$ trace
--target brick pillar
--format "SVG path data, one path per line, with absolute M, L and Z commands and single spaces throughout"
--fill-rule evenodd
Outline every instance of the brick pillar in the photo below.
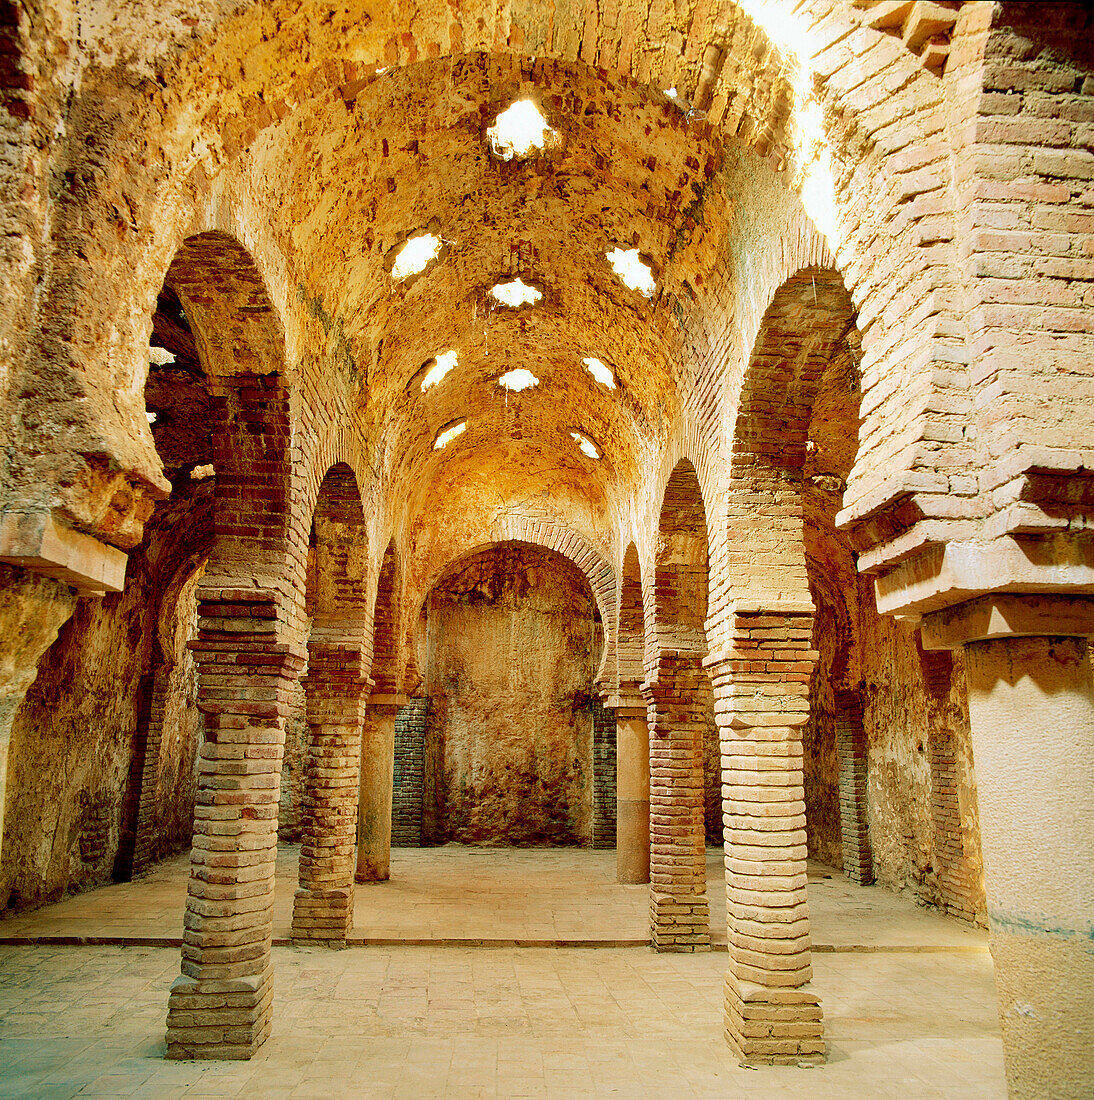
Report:
M 411 698 L 397 713 L 395 727 L 395 753 L 392 813 L 392 845 L 398 847 L 422 847 L 422 811 L 424 784 L 424 757 L 425 731 L 428 714 L 428 697 Z
M 270 955 L 280 766 L 293 684 L 304 664 L 304 654 L 277 640 L 279 594 L 268 590 L 209 588 L 199 593 L 199 638 L 190 644 L 199 667 L 199 707 L 205 718 L 205 742 L 200 750 L 194 836 L 182 948 L 182 974 L 171 987 L 167 1027 L 168 1058 L 249 1058 L 267 1037 L 271 1023 L 272 977 Z
M 647 704 L 650 753 L 650 921 L 652 945 L 659 951 L 690 951 L 710 949 L 709 905 L 706 893 L 703 740 L 703 716 L 698 693 L 699 677 L 705 675 L 699 656 L 663 650 L 658 660 L 656 679 L 641 685 Z
M 614 711 L 602 702 L 599 696 L 593 695 L 591 699 L 591 712 L 593 727 L 593 820 L 592 848 L 597 849 L 610 849 L 616 846 L 617 814 L 616 716 Z
M 713 680 L 722 749 L 728 932 L 730 963 L 725 986 L 726 1038 L 744 1063 L 792 1063 L 824 1060 L 820 1004 L 808 984 L 811 978 L 810 930 L 806 890 L 807 853 L 801 730 L 808 717 L 808 684 L 817 653 L 811 648 L 812 612 L 806 604 L 774 613 L 736 611 L 733 648 L 706 659 Z
M 298 888 L 293 901 L 292 940 L 325 942 L 333 946 L 343 946 L 352 929 L 354 894 L 354 869 L 362 718 L 369 685 L 360 644 L 311 641 L 308 651 L 308 672 L 304 681 L 309 742 L 306 757 Z
M 133 877 L 148 869 L 153 859 L 153 833 L 156 816 L 159 773 L 166 700 L 171 668 L 161 663 L 153 675 L 145 741 L 142 761 L 133 853 L 130 872 Z
M 851 880 L 861 885 L 870 885 L 874 878 L 868 820 L 867 797 L 868 770 L 866 737 L 863 725 L 862 699 L 860 692 L 836 691 L 836 735 L 839 775 L 840 817 L 843 869 Z
M 359 813 L 357 825 L 357 852 L 355 877 L 358 882 L 387 881 L 390 877 L 390 861 L 394 775 L 395 724 L 397 711 L 407 702 L 405 695 L 373 694 L 370 699 L 363 731 L 360 753 Z

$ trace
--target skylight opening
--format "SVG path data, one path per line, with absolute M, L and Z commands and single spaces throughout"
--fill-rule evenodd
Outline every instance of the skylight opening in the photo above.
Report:
M 570 433 L 571 438 L 577 443 L 580 450 L 590 459 L 599 460 L 601 456 L 598 449 L 589 438 L 579 431 L 573 430 Z
M 158 414 L 153 411 L 146 411 L 147 424 L 151 425 L 156 422 Z
M 450 371 L 458 365 L 458 356 L 456 350 L 450 350 L 436 357 L 427 368 L 421 382 L 421 389 L 423 393 L 432 386 L 439 384 Z
M 393 279 L 402 280 L 423 270 L 438 256 L 442 243 L 440 238 L 432 234 L 421 234 L 408 239 L 397 255 L 392 270 Z
M 616 274 L 626 286 L 637 291 L 646 297 L 652 297 L 656 286 L 650 265 L 641 260 L 638 249 L 625 250 L 617 248 L 607 254 L 607 258 Z
M 535 287 L 523 282 L 519 277 L 510 282 L 496 284 L 491 290 L 491 295 L 498 301 L 504 305 L 514 308 L 527 304 L 534 304 L 542 298 L 542 292 Z
M 498 384 L 508 390 L 515 392 L 520 392 L 526 389 L 539 385 L 539 379 L 530 371 L 524 368 L 520 368 L 509 371 L 498 379 Z
M 446 445 L 459 436 L 466 430 L 466 421 L 459 421 L 443 429 L 436 438 L 433 445 L 433 450 L 438 450 L 443 449 Z
M 613 372 L 600 359 L 593 357 L 586 357 L 583 361 L 587 369 L 597 382 L 612 390 L 616 389 L 616 383 Z
M 510 160 L 516 157 L 527 157 L 535 150 L 542 150 L 557 143 L 558 133 L 551 128 L 535 104 L 530 100 L 520 100 L 498 115 L 493 126 L 486 130 L 494 154 L 504 160 Z
M 176 359 L 175 354 L 165 348 L 152 345 L 149 348 L 149 359 L 151 363 L 157 366 L 163 366 L 175 363 Z

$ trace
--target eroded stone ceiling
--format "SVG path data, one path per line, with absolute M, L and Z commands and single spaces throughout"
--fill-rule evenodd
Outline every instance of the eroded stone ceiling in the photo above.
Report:
M 285 254 L 308 257 L 298 294 L 338 325 L 364 436 L 374 445 L 373 467 L 420 501 L 444 501 L 475 483 L 514 495 L 577 495 L 594 516 L 602 514 L 609 487 L 629 484 L 679 414 L 680 336 L 673 303 L 705 275 L 695 251 L 709 258 L 731 221 L 731 210 L 704 211 L 705 194 L 721 163 L 721 145 L 709 128 L 690 125 L 685 107 L 663 93 L 574 64 L 481 53 L 394 68 L 363 84 L 351 101 L 327 96 L 261 135 L 248 163 L 255 205 L 269 211 L 271 230 Z M 499 114 L 522 100 L 534 103 L 555 133 L 542 148 L 505 159 L 492 147 L 489 132 Z M 443 244 L 422 272 L 397 280 L 391 270 L 406 240 L 429 233 Z M 651 296 L 625 285 L 606 257 L 616 248 L 637 251 L 657 283 Z M 491 288 L 518 278 L 540 295 L 536 302 L 512 308 L 497 301 Z M 453 353 L 458 360 L 439 381 L 423 389 L 424 374 L 438 358 Z M 529 371 L 536 381 L 524 389 L 507 389 L 498 380 L 513 370 Z M 611 383 L 597 380 L 584 361 L 593 356 L 611 371 Z M 467 428 L 442 449 L 434 446 L 443 429 L 461 423 Z

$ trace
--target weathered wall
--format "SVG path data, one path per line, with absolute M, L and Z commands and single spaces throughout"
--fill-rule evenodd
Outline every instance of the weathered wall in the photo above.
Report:
M 832 867 L 842 869 L 843 864 L 839 798 L 839 765 L 836 748 L 835 724 L 836 720 L 835 686 L 832 675 L 841 644 L 835 613 L 829 604 L 818 601 L 814 628 L 813 647 L 820 653 L 810 685 L 810 718 L 803 730 L 803 771 L 809 856 Z
M 431 704 L 427 730 L 423 835 L 428 842 L 536 844 L 590 844 L 592 837 L 592 718 L 589 701 L 600 650 L 592 594 L 583 575 L 557 553 L 524 544 L 506 544 L 475 555 L 455 568 L 432 590 L 428 603 L 426 680 Z
M 194 802 L 194 762 L 202 721 L 195 707 L 196 681 L 193 662 L 186 645 L 196 610 L 192 580 L 196 568 L 193 553 L 208 541 L 210 484 L 192 481 L 156 512 L 143 545 L 130 554 L 125 591 L 98 599 L 82 599 L 39 665 L 39 672 L 15 718 L 12 731 L 6 806 L 4 854 L 5 908 L 16 909 L 39 904 L 129 873 L 138 822 L 147 751 L 158 753 L 158 765 L 151 770 L 158 794 L 144 803 L 155 808 L 147 826 L 153 859 L 189 844 Z M 152 731 L 154 680 L 158 671 L 165 677 L 162 713 Z
M 723 841 L 722 781 L 721 770 L 721 744 L 715 716 L 713 688 L 709 676 L 703 676 L 700 683 L 705 723 L 703 738 L 705 797 L 705 835 L 707 845 L 720 845 Z
M 197 706 L 198 683 L 196 665 L 186 643 L 197 633 L 197 589 L 202 570 L 196 569 L 178 578 L 182 583 L 177 597 L 164 600 L 160 631 L 167 631 L 166 659 L 153 658 L 153 685 L 155 690 L 142 762 L 140 751 L 132 753 L 131 776 L 137 765 L 143 763 L 139 793 L 131 792 L 139 801 L 138 813 L 123 815 L 122 852 L 126 850 L 130 825 L 135 828 L 133 870 L 137 872 L 189 845 L 192 836 L 197 752 L 204 735 L 204 724 Z M 116 871 L 124 876 L 127 867 L 116 864 Z
M 280 781 L 280 792 L 278 822 L 278 838 L 284 842 L 297 842 L 300 838 L 301 813 L 309 732 L 305 717 L 305 699 L 303 685 L 298 680 L 294 687 L 292 711 L 286 723 L 286 735 Z
M 868 739 L 870 833 L 878 882 L 911 894 L 921 903 L 935 905 L 957 916 L 983 924 L 986 919 L 973 762 L 969 737 L 967 698 L 962 657 L 945 653 L 925 653 L 919 645 L 917 627 L 875 613 L 868 585 L 863 581 L 860 592 L 865 711 L 864 722 Z

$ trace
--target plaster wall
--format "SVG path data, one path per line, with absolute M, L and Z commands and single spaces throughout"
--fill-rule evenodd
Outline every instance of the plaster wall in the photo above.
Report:
M 969 733 L 967 693 L 962 656 L 922 652 L 915 626 L 875 614 L 867 584 L 860 587 L 865 712 L 864 721 L 868 739 L 870 832 L 877 882 L 911 894 L 921 903 L 934 905 L 983 925 L 986 919 L 975 780 Z M 956 788 L 952 793 L 960 819 L 955 829 L 951 815 L 940 814 L 941 782 L 937 760 L 939 741 L 949 744 Z
M 599 632 L 592 595 L 582 574 L 558 554 L 538 547 L 495 547 L 460 564 L 435 587 L 428 600 L 426 638 L 429 720 L 427 725 L 423 835 L 427 841 L 506 844 L 590 844 L 592 840 L 593 728 L 590 698 L 599 655 Z
M 177 560 L 171 532 L 150 524 L 148 542 L 130 555 L 128 582 L 124 592 L 99 599 L 82 598 L 39 664 L 38 676 L 15 715 L 11 737 L 5 820 L 2 905 L 10 910 L 41 904 L 129 873 L 144 781 L 156 784 L 154 795 L 143 800 L 152 813 L 144 824 L 148 855 L 159 859 L 190 844 L 195 792 L 195 759 L 203 724 L 196 706 L 196 673 L 187 645 L 196 617 L 194 566 Z M 153 684 L 158 671 L 163 678 L 162 712 L 153 720 Z M 152 754 L 153 767 L 146 775 L 146 754 Z M 191 507 L 201 511 L 201 491 Z

